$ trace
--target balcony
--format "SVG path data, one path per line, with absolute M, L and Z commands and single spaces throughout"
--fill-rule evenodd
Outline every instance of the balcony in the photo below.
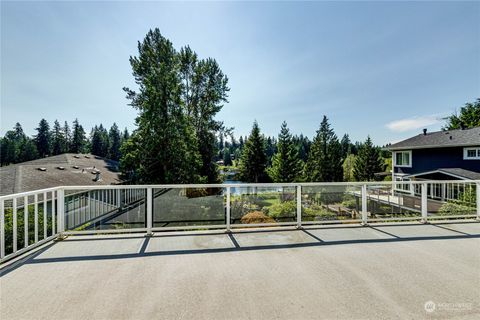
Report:
M 438 200 L 429 196 L 429 184 L 434 182 L 408 182 L 411 188 L 420 190 L 419 196 L 395 191 L 397 183 L 332 183 L 216 185 L 60 187 L 1 197 L 1 319 L 97 319 L 198 318 L 202 319 L 237 318 L 425 318 L 429 316 L 445 318 L 477 318 L 479 314 L 480 227 L 479 181 L 441 182 L 457 190 L 455 199 Z

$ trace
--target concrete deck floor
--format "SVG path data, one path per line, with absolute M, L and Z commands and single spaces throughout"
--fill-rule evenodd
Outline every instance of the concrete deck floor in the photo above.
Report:
M 72 237 L 44 248 L 20 261 L 5 267 L 0 272 L 0 319 L 424 319 L 480 319 L 480 222 L 463 223 L 380 225 L 365 227 L 325 226 L 308 228 L 304 230 L 252 230 L 230 234 L 218 232 L 161 233 L 149 238 L 139 235 L 82 236 Z M 432 301 L 435 307 L 432 312 L 426 312 L 425 303 Z

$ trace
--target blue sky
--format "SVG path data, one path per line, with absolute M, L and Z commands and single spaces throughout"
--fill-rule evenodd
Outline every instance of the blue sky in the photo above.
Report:
M 33 134 L 39 120 L 44 116 L 51 124 L 55 119 L 72 121 L 76 116 L 87 129 L 100 122 L 109 127 L 114 121 L 122 128 L 134 129 L 135 110 L 128 106 L 122 87 L 134 87 L 128 57 L 136 54 L 136 45 L 150 28 L 158 27 L 177 49 L 188 44 L 202 57 L 215 57 L 230 80 L 230 101 L 218 116 L 228 126 L 233 126 L 237 137 L 248 133 L 255 118 L 266 135 L 277 135 L 282 121 L 286 119 L 292 132 L 313 136 L 324 113 L 328 116 L 337 134 L 349 133 L 353 140 L 364 140 L 368 134 L 379 144 L 394 142 L 418 133 L 425 127 L 436 131 L 443 123 L 442 118 L 480 95 L 480 2 L 353 2 L 308 2 L 298 3 L 274 2 L 186 3 L 132 2 L 1 2 L 1 135 L 19 120 L 28 134 Z

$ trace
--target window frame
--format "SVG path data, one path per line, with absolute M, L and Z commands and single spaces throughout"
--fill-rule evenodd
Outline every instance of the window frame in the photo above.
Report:
M 412 168 L 412 150 L 403 150 L 401 151 L 395 151 L 394 154 L 393 165 L 396 167 Z M 408 155 L 408 160 L 409 164 L 407 165 L 398 165 L 397 162 L 397 155 L 401 153 L 407 153 Z
M 463 159 L 466 160 L 480 160 L 480 146 L 476 147 L 466 147 L 462 150 L 464 150 L 463 155 Z M 476 156 L 474 157 L 469 157 L 468 154 L 469 151 L 471 151 L 474 150 L 476 151 Z

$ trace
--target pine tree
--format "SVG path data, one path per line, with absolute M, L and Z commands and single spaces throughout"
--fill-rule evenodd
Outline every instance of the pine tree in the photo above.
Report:
M 70 152 L 75 153 L 83 153 L 85 150 L 86 141 L 85 132 L 82 126 L 79 124 L 78 119 L 75 119 L 73 123 L 73 129 L 71 147 Z
M 299 180 L 303 168 L 303 164 L 299 157 L 298 152 L 294 145 L 292 137 L 287 126 L 287 124 L 284 120 L 281 127 L 281 131 L 278 137 L 277 148 L 277 152 L 273 157 L 271 166 L 268 171 L 269 175 L 273 182 L 295 182 Z
M 383 160 L 380 155 L 380 151 L 378 147 L 374 147 L 370 137 L 368 137 L 364 144 L 359 148 L 357 157 L 355 159 L 353 172 L 354 176 L 357 181 L 370 181 L 375 180 L 375 173 L 381 172 L 385 169 L 385 165 Z
M 343 161 L 342 157 L 341 146 L 334 132 L 330 127 L 330 125 L 326 116 L 324 116 L 319 129 L 312 143 L 304 174 L 307 181 L 316 182 L 324 182 L 343 181 Z
M 351 142 L 348 134 L 344 134 L 344 135 L 341 140 L 341 141 L 342 156 L 345 160 L 347 156 L 352 153 L 351 144 Z
M 267 159 L 265 147 L 265 140 L 261 133 L 257 122 L 255 121 L 250 135 L 245 143 L 240 160 L 239 172 L 242 180 L 245 182 L 255 182 L 253 183 L 264 182 L 267 178 L 266 171 L 267 163 Z
M 110 129 L 109 132 L 108 136 L 109 140 L 109 146 L 108 157 L 113 160 L 118 161 L 120 157 L 120 151 L 121 139 L 120 132 L 115 122 Z
M 232 164 L 232 162 L 231 153 L 229 148 L 225 148 L 223 151 L 223 157 L 224 165 L 227 166 L 231 166 Z
M 51 152 L 51 143 L 50 128 L 48 123 L 45 119 L 41 119 L 40 123 L 38 128 L 36 128 L 37 132 L 37 134 L 35 138 L 37 150 L 40 157 L 44 157 L 48 156 Z
M 64 133 L 58 121 L 56 119 L 51 133 L 52 143 L 52 151 L 53 155 L 56 155 L 61 154 L 67 151 L 66 149 L 66 145 Z

